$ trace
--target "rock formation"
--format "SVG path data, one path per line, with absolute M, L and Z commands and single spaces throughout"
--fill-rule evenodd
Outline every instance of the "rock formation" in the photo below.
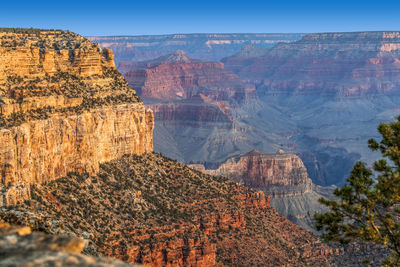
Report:
M 110 48 L 115 52 L 117 65 L 121 62 L 133 62 L 149 60 L 172 53 L 177 50 L 184 50 L 191 57 L 210 61 L 218 61 L 223 58 L 235 54 L 246 44 L 252 44 L 264 47 L 271 47 L 280 42 L 287 42 L 299 40 L 304 34 L 174 34 L 172 35 L 146 36 L 120 36 L 98 37 L 89 37 L 89 40 L 99 43 L 104 48 Z
M 293 154 L 285 153 L 282 149 L 275 154 L 264 154 L 256 150 L 252 150 L 246 154 L 236 156 L 229 158 L 215 170 L 202 168 L 198 165 L 189 166 L 211 175 L 224 176 L 229 178 L 234 181 L 254 189 L 263 191 L 266 195 L 271 197 L 271 206 L 277 210 L 279 214 L 286 217 L 295 223 L 304 227 L 309 231 L 316 232 L 313 220 L 313 215 L 317 212 L 323 212 L 327 209 L 318 203 L 318 199 L 323 196 L 329 198 L 333 197 L 333 188 L 329 188 L 319 187 L 313 184 L 307 173 L 305 166 L 299 157 Z
M 231 157 L 216 170 L 210 170 L 206 172 L 212 175 L 222 175 L 228 177 L 232 180 L 253 188 L 261 188 L 265 190 L 268 190 L 275 186 L 283 188 L 298 187 L 298 193 L 309 191 L 312 183 L 310 178 L 308 177 L 306 168 L 300 158 L 296 155 L 284 153 L 270 154 L 264 154 L 254 149 L 243 156 Z M 271 189 L 271 195 L 279 194 L 281 192 L 273 192 Z
M 93 174 L 98 172 L 98 163 L 118 158 L 127 153 L 142 154 L 153 150 L 152 140 L 153 120 L 152 112 L 146 109 L 140 100 L 115 68 L 112 51 L 108 49 L 101 50 L 99 46 L 76 34 L 66 31 L 16 30 L 0 30 L 0 83 L 1 105 L 0 128 L 0 169 L 2 178 L 1 187 L 1 205 L 14 205 L 29 197 L 29 185 L 47 182 L 64 176 L 70 171 L 87 172 Z

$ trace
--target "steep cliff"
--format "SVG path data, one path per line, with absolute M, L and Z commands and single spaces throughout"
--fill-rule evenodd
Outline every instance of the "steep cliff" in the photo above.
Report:
M 298 156 L 280 151 L 276 154 L 264 154 L 256 150 L 252 150 L 246 154 L 229 158 L 215 170 L 206 170 L 197 164 L 193 167 L 211 175 L 223 176 L 227 177 L 236 182 L 257 190 L 261 190 L 271 197 L 271 206 L 277 210 L 279 214 L 286 217 L 295 223 L 304 227 L 310 231 L 316 232 L 312 218 L 316 212 L 322 212 L 327 209 L 319 204 L 318 200 L 321 196 L 332 198 L 332 194 L 333 188 L 329 188 L 319 187 L 313 184 L 302 161 Z
M 300 158 L 295 155 L 285 153 L 282 151 L 276 154 L 264 154 L 256 150 L 253 150 L 244 155 L 230 158 L 215 170 L 209 170 L 208 173 L 212 175 L 223 175 L 228 177 L 235 181 L 250 187 L 257 188 L 264 188 L 267 190 L 275 186 L 284 188 L 287 187 L 302 187 L 305 192 L 310 189 L 312 183 L 307 174 L 307 172 Z M 270 192 L 275 193 L 279 194 L 279 192 Z
M 2 178 L 1 187 L 1 205 L 14 205 L 29 197 L 29 185 L 42 183 L 62 177 L 71 171 L 84 171 L 94 174 L 98 171 L 98 164 L 121 156 L 127 153 L 135 153 L 140 154 L 153 151 L 152 141 L 153 119 L 152 112 L 146 109 L 140 100 L 114 66 L 112 50 L 106 49 L 101 50 L 99 46 L 76 34 L 66 31 L 26 30 L 3 29 L 0 32 L 0 87 L 1 105 L 0 128 L 0 169 Z

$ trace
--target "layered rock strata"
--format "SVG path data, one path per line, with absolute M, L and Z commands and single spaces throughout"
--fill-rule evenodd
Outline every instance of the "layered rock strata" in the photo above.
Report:
M 208 62 L 190 59 L 183 51 L 179 50 L 174 53 L 151 61 L 144 62 L 136 69 L 126 72 L 124 76 L 130 85 L 137 91 L 141 98 L 146 99 L 174 100 L 189 99 L 197 95 L 202 94 L 216 101 L 227 101 L 230 99 L 240 103 L 245 103 L 250 101 L 255 98 L 255 90 L 254 86 L 244 83 L 232 72 L 225 70 L 223 63 L 217 62 Z
M 262 189 L 267 192 L 272 196 L 288 196 L 292 194 L 300 194 L 311 190 L 312 182 L 308 175 L 303 163 L 299 157 L 295 155 L 285 153 L 282 151 L 276 154 L 264 154 L 256 150 L 253 150 L 244 155 L 230 158 L 215 170 L 207 170 L 206 172 L 211 175 L 223 175 L 237 182 L 252 188 Z M 283 190 L 280 192 L 279 188 Z
M 282 43 L 262 53 L 257 53 L 257 48 L 251 49 L 254 53 L 240 53 L 235 56 L 224 59 L 227 68 L 233 67 L 242 77 L 262 84 L 263 92 L 268 95 L 281 94 L 292 94 L 303 95 L 314 94 L 331 95 L 341 97 L 357 97 L 370 94 L 388 94 L 397 93 L 398 83 L 400 75 L 400 32 L 356 32 L 354 33 L 326 33 L 308 34 L 298 41 L 291 43 Z M 241 68 L 237 67 L 240 61 L 242 61 Z
M 249 118 L 248 113 L 244 109 L 253 110 L 257 109 L 258 102 L 254 86 L 244 83 L 233 72 L 225 70 L 224 65 L 219 62 L 210 62 L 193 59 L 189 57 L 182 51 L 175 51 L 175 53 L 147 61 L 135 63 L 132 71 L 127 71 L 124 75 L 131 86 L 138 92 L 145 104 L 153 110 L 156 122 L 154 135 L 155 143 L 155 150 L 173 158 L 188 162 L 192 161 L 201 162 L 223 161 L 227 156 L 239 153 L 237 149 L 243 147 L 252 147 L 254 142 L 252 128 L 242 121 Z

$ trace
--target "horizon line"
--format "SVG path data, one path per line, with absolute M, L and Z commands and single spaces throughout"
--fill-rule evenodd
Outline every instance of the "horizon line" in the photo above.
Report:
M 305 35 L 312 34 L 317 34 L 340 33 L 362 33 L 366 32 L 371 33 L 396 32 L 400 32 L 400 28 L 399 30 L 368 30 L 346 31 L 334 31 L 312 32 L 204 32 L 184 33 L 186 32 L 178 33 L 174 33 L 152 34 L 138 34 L 116 35 L 84 35 L 82 36 L 95 38 L 98 37 L 131 37 L 154 36 L 159 36 L 184 35 L 232 35 L 236 34 L 238 35 L 249 34 L 254 35 L 261 34 L 259 35 L 280 34 L 301 34 Z

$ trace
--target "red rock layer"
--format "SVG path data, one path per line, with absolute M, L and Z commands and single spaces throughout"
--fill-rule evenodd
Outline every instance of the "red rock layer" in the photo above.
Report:
M 190 59 L 181 51 L 177 51 L 176 53 L 169 56 L 146 62 L 140 64 L 145 68 L 129 71 L 124 75 L 129 84 L 135 89 L 142 98 L 158 99 L 163 100 L 174 100 L 189 99 L 201 93 L 202 94 L 216 101 L 229 101 L 233 100 L 239 103 L 246 103 L 254 99 L 256 95 L 254 86 L 243 83 L 233 72 L 224 69 L 224 64 L 219 62 L 207 62 Z
M 178 103 L 174 102 L 166 103 L 159 103 L 146 105 L 153 111 L 156 120 L 165 121 L 190 121 L 199 123 L 204 122 L 232 122 L 232 112 L 227 102 L 220 102 L 208 101 L 204 97 L 198 96 L 193 98 L 189 101 L 182 101 Z

